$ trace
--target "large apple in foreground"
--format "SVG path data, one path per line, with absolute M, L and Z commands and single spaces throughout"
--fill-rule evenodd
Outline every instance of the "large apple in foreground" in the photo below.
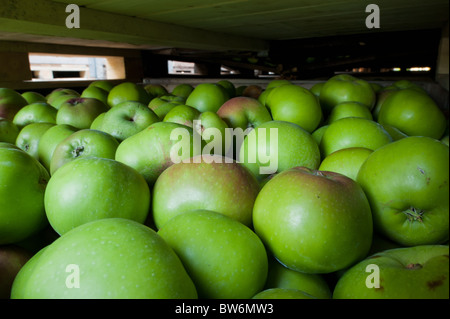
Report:
M 144 224 L 150 208 L 150 191 L 143 177 L 134 169 L 114 160 L 94 157 L 87 157 L 72 161 L 59 168 L 52 176 L 47 186 L 45 194 L 45 210 L 49 221 L 52 226 L 59 234 L 63 234 L 76 227 L 93 220 L 114 217 L 131 219 Z
M 267 275 L 268 259 L 264 245 L 253 231 L 239 222 L 225 215 L 210 211 L 199 210 L 187 212 L 176 216 L 165 223 L 158 233 L 174 250 L 180 258 L 196 287 L 200 298 L 215 299 L 245 299 L 250 298 L 264 287 Z
M 44 194 L 47 183 L 50 177 L 45 168 L 34 158 L 22 150 L 16 149 L 12 146 L 0 148 L 0 244 L 14 243 L 23 240 L 42 229 L 48 224 L 45 214 L 44 205 Z
M 371 205 L 376 230 L 392 240 L 406 246 L 443 243 L 448 240 L 449 232 L 449 147 L 439 141 L 428 137 L 407 137 L 387 145 L 377 150 L 368 157 L 361 167 L 356 180 L 362 187 L 367 195 Z
M 194 141 L 194 134 L 192 128 L 177 123 L 165 122 L 158 122 L 149 126 L 140 132 L 132 136 L 121 142 L 116 151 L 115 159 L 137 170 L 145 179 L 149 185 L 153 185 L 162 172 L 174 163 L 172 160 L 172 151 L 175 146 L 182 141 L 177 140 L 176 132 L 185 133 L 185 138 L 187 138 L 187 149 L 181 150 L 181 154 L 177 153 L 180 160 L 184 160 L 201 153 L 201 140 L 198 145 Z M 200 136 L 197 137 L 200 141 Z
M 91 222 L 78 227 L 59 238 L 34 256 L 21 270 L 14 281 L 10 298 L 17 299 L 193 299 L 197 298 L 196 289 L 178 257 L 162 238 L 149 228 L 134 221 L 118 218 L 109 218 Z
M 315 95 L 305 88 L 293 84 L 291 85 L 283 85 L 274 89 L 267 97 L 266 104 L 270 109 L 273 119 L 277 121 L 286 121 L 294 123 L 298 125 L 310 133 L 314 131 L 319 125 L 323 118 L 322 110 L 318 100 Z
M 338 281 L 333 294 L 333 298 L 338 299 L 449 299 L 449 245 L 422 245 L 420 246 L 390 249 L 372 255 L 349 269 Z
M 172 165 L 159 176 L 153 188 L 153 216 L 156 227 L 161 228 L 170 218 L 188 211 L 202 209 L 215 211 L 235 219 L 248 226 L 252 225 L 252 210 L 254 202 L 259 191 L 259 186 L 254 176 L 244 167 L 240 164 L 222 156 L 203 155 L 194 157 L 190 161 Z
M 119 143 L 114 137 L 107 133 L 96 130 L 86 129 L 75 132 L 67 137 L 58 144 L 54 150 L 50 163 L 50 172 L 52 176 L 56 170 L 65 164 L 79 158 L 94 156 L 100 158 L 115 159 L 116 150 L 119 145 Z
M 239 161 L 246 167 L 260 180 L 264 179 L 269 175 L 284 171 L 297 166 L 303 166 L 312 169 L 318 169 L 320 162 L 320 151 L 318 145 L 309 132 L 294 123 L 282 121 L 270 121 L 260 125 L 250 132 L 245 138 L 240 150 L 239 157 Z
M 331 172 L 322 172 L 300 167 L 282 172 L 275 176 L 265 184 L 258 195 L 253 208 L 253 223 L 255 231 L 260 237 L 268 249 L 282 264 L 291 269 L 307 273 L 329 273 L 344 269 L 365 258 L 371 246 L 372 236 L 372 218 L 369 203 L 361 187 L 353 180 L 340 174 Z

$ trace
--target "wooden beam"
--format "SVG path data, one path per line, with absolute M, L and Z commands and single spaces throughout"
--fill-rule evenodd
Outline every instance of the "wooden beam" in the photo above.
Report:
M 183 27 L 171 24 L 150 21 L 145 19 L 116 14 L 80 7 L 80 28 L 67 29 L 66 20 L 70 13 L 66 13 L 66 4 L 58 3 L 48 0 L 0 0 L 0 32 L 32 35 L 38 37 L 44 42 L 50 42 L 54 39 L 59 40 L 64 39 L 66 43 L 79 43 L 81 38 L 89 45 L 100 46 L 116 44 L 120 46 L 124 44 L 141 48 L 172 47 L 212 50 L 244 50 L 259 51 L 268 49 L 268 43 L 262 40 L 251 38 L 230 35 L 222 33 Z

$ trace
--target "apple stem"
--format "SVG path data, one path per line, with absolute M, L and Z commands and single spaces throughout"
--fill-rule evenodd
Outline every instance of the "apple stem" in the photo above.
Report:
M 411 263 L 407 265 L 406 264 L 406 268 L 412 270 L 417 270 L 422 268 L 423 267 L 422 265 L 418 263 L 414 264 L 415 263 Z
M 415 207 L 411 207 L 404 212 L 406 214 L 409 221 L 416 221 L 423 222 L 423 217 L 424 211 L 416 208 Z
M 83 153 L 84 149 L 84 147 L 82 146 L 80 146 L 76 148 L 72 151 L 72 153 L 74 157 L 78 157 Z

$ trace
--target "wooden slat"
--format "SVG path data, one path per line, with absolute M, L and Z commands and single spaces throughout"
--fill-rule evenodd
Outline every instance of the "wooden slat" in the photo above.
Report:
M 116 14 L 108 13 L 86 8 L 81 8 L 81 29 L 68 29 L 64 23 L 68 14 L 65 11 L 66 5 L 48 0 L 0 0 L 0 31 L 21 33 L 49 37 L 63 37 L 69 39 L 78 39 L 108 41 L 112 43 L 127 43 L 135 45 L 154 47 L 156 46 L 190 48 L 214 50 L 265 50 L 269 47 L 265 41 L 238 36 L 232 36 L 225 34 L 203 30 L 181 27 L 171 24 L 162 23 Z

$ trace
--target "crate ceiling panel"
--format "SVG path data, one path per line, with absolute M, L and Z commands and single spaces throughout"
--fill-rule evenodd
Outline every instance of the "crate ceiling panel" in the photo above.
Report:
M 270 40 L 291 40 L 327 36 L 379 32 L 417 30 L 441 28 L 448 22 L 449 0 L 379 0 L 375 2 L 380 7 L 381 29 L 366 29 L 365 20 L 368 14 L 364 8 L 374 1 L 288 0 L 218 0 L 214 1 L 208 0 L 72 0 L 0 0 L 0 39 L 73 44 L 122 47 L 160 48 L 179 48 L 217 50 L 267 50 Z M 65 7 L 73 2 L 81 7 L 81 28 L 76 30 L 65 28 Z

